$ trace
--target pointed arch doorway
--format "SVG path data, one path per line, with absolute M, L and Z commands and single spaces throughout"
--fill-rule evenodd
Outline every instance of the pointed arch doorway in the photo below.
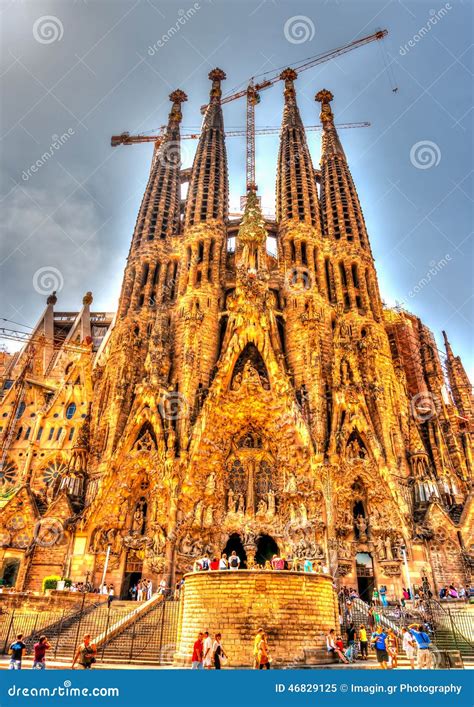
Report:
M 267 535 L 261 535 L 257 541 L 257 550 L 256 554 L 255 559 L 256 564 L 263 566 L 265 566 L 266 561 L 272 562 L 271 561 L 274 555 L 279 555 L 279 549 L 277 544 L 271 536 Z
M 247 556 L 240 536 L 238 533 L 234 533 L 229 536 L 226 545 L 222 552 L 227 555 L 228 559 L 234 549 L 240 560 L 240 569 L 247 569 Z

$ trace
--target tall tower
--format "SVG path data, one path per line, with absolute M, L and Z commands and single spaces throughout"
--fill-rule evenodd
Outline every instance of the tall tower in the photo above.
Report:
M 209 73 L 209 78 L 212 82 L 209 104 L 204 117 L 201 133 L 193 164 L 186 204 L 182 251 L 182 267 L 179 280 L 179 299 L 177 304 L 176 367 L 173 372 L 173 383 L 187 410 L 176 425 L 180 432 L 180 446 L 186 447 L 189 428 L 196 417 L 206 396 L 218 355 L 219 329 L 219 311 L 222 288 L 222 278 L 226 248 L 226 222 L 228 215 L 228 179 L 224 129 L 221 105 L 221 83 L 226 77 L 222 69 L 216 68 Z
M 315 175 L 303 125 L 297 104 L 294 84 L 297 74 L 293 69 L 287 69 L 280 74 L 285 83 L 284 96 L 285 100 L 280 137 L 276 191 L 276 210 L 278 225 L 278 237 L 279 257 L 283 269 L 282 298 L 281 306 L 284 313 L 287 363 L 304 416 L 311 427 L 314 441 L 318 451 L 322 450 L 324 439 L 324 358 L 325 340 L 324 331 L 328 332 L 329 312 L 327 305 L 327 294 L 323 278 L 324 258 L 322 251 L 322 236 L 320 212 Z
M 374 264 L 362 211 L 354 183 L 335 127 L 331 104 L 333 97 L 330 91 L 323 89 L 316 94 L 315 100 L 321 103 L 320 117 L 323 127 L 321 165 L 321 188 L 320 195 L 325 253 L 324 273 L 329 300 L 335 309 L 333 345 L 334 349 L 332 383 L 334 400 L 344 400 L 347 386 L 354 386 L 354 390 L 365 391 L 357 394 L 364 418 L 365 409 L 380 446 L 379 452 L 384 458 L 396 456 L 395 450 L 400 440 L 390 440 L 388 428 L 383 424 L 383 414 L 394 414 L 392 391 L 396 385 L 383 318 L 383 311 Z M 333 405 L 330 451 L 334 453 L 341 437 L 340 427 L 347 411 L 347 404 Z M 398 438 L 398 430 L 393 434 Z
M 178 260 L 171 257 L 171 239 L 180 231 L 180 140 L 181 104 L 188 99 L 180 89 L 170 94 L 172 106 L 165 135 L 160 144 L 156 143 L 149 177 L 135 227 L 124 276 L 115 325 L 108 347 L 108 358 L 103 368 L 96 368 L 97 390 L 97 403 L 94 407 L 92 423 L 94 445 L 93 452 L 98 460 L 111 455 L 125 427 L 134 399 L 136 384 L 143 378 L 150 346 L 154 349 L 162 344 L 163 332 L 156 332 L 156 326 L 166 325 L 159 313 L 176 298 Z M 170 364 L 163 363 L 162 368 L 169 372 Z

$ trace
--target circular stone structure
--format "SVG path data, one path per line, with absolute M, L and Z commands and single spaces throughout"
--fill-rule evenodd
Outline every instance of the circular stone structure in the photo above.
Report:
M 233 571 L 226 570 L 191 573 L 185 576 L 178 627 L 178 638 L 174 664 L 183 666 L 191 662 L 193 645 L 199 632 L 208 631 L 213 637 L 218 632 L 222 634 L 222 643 L 228 655 L 230 667 L 253 667 L 253 639 L 258 629 L 263 628 L 267 632 L 270 651 L 274 667 L 283 667 L 297 663 L 308 662 L 315 664 L 328 662 L 325 641 L 327 631 L 338 626 L 337 598 L 333 586 L 333 579 L 330 575 L 285 571 L 243 570 Z

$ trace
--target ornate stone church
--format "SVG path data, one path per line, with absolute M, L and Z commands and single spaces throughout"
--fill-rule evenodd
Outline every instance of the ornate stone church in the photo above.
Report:
M 362 209 L 334 121 L 330 90 L 317 92 L 323 131 L 319 170 L 314 167 L 297 104 L 293 70 L 283 71 L 284 103 L 276 180 L 276 218 L 264 218 L 255 188 L 249 190 L 243 215 L 231 218 L 228 211 L 228 174 L 221 97 L 222 69 L 210 72 L 210 95 L 192 168 L 183 171 L 180 161 L 180 126 L 185 93 L 174 90 L 166 133 L 155 147 L 148 183 L 136 221 L 116 314 L 91 311 L 92 293 L 86 293 L 80 312 L 60 312 L 54 292 L 22 352 L 1 358 L 2 392 L 0 402 L 0 576 L 6 586 L 39 591 L 46 576 L 112 583 L 124 598 L 140 576 L 171 583 L 191 569 L 197 557 L 236 550 L 245 569 L 264 565 L 275 554 L 285 557 L 296 570 L 309 558 L 315 570 L 332 574 L 339 586 L 357 587 L 363 599 L 369 599 L 375 586 L 386 585 L 389 597 L 400 598 L 402 587 L 420 585 L 424 576 L 433 588 L 470 582 L 474 560 L 471 439 L 473 415 L 471 388 L 463 366 L 445 336 L 446 354 L 439 352 L 432 333 L 414 314 L 383 306 Z M 180 191 L 188 183 L 185 200 Z

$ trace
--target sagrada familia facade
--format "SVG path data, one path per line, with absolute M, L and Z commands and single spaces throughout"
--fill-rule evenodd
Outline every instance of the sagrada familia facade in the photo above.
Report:
M 40 590 L 45 576 L 112 583 L 124 598 L 140 576 L 171 583 L 191 569 L 197 557 L 236 549 L 247 569 L 262 565 L 276 552 L 300 568 L 305 559 L 369 599 L 374 586 L 386 585 L 390 596 L 399 597 L 403 586 L 420 584 L 424 576 L 434 590 L 448 583 L 469 583 L 474 562 L 471 442 L 473 411 L 469 379 L 446 339 L 446 359 L 442 364 L 432 332 L 415 316 L 403 310 L 384 308 L 360 202 L 335 125 L 328 89 L 317 92 L 323 130 L 320 169 L 314 169 L 297 103 L 292 69 L 283 72 L 284 102 L 276 183 L 276 219 L 263 217 L 255 189 L 249 189 L 242 218 L 228 216 L 228 177 L 221 95 L 222 69 L 210 72 L 212 87 L 192 170 L 180 168 L 180 124 L 185 93 L 174 90 L 166 135 L 155 148 L 149 179 L 135 226 L 116 315 L 91 311 L 92 297 L 88 292 L 78 313 L 57 312 L 54 292 L 28 343 L 19 354 L 3 359 L 0 411 L 0 525 L 1 579 L 19 589 Z M 187 199 L 181 199 L 182 182 L 188 181 Z M 267 247 L 270 238 L 276 245 L 273 255 Z

